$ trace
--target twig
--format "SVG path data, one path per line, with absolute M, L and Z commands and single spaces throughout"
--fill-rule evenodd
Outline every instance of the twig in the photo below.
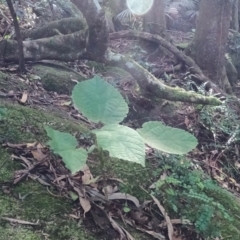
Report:
M 48 160 L 46 159 L 42 160 L 42 161 L 35 164 L 30 168 L 27 170 L 26 171 L 23 175 L 14 181 L 14 184 L 17 184 L 18 183 L 25 177 L 33 170 L 38 166 L 44 162 Z
M 13 223 L 17 223 L 25 225 L 32 225 L 36 226 L 39 225 L 38 221 L 35 223 L 22 220 L 11 218 L 5 217 L 1 217 L 2 220 L 5 220 Z

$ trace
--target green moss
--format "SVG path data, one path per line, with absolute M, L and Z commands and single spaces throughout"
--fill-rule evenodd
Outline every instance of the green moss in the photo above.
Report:
M 0 219 L 0 239 L 13 239 L 15 240 L 20 239 L 24 240 L 29 239 L 33 240 L 38 239 L 42 239 L 43 235 L 41 233 L 42 229 L 46 235 L 46 233 L 50 235 L 50 239 L 55 240 L 63 240 L 75 237 L 77 239 L 95 239 L 90 233 L 80 226 L 74 221 L 69 218 L 68 214 L 71 213 L 72 203 L 63 198 L 57 198 L 47 193 L 45 188 L 39 184 L 31 181 L 25 182 L 13 188 L 10 194 L 5 194 L 1 192 L 0 207 L 0 215 L 11 218 L 34 222 L 39 221 L 39 226 L 30 227 L 28 226 L 21 226 L 17 227 L 17 231 L 10 226 L 8 222 Z M 13 238 L 6 238 L 8 235 Z M 1 235 L 1 231 L 5 232 Z
M 51 240 L 64 240 L 73 238 L 82 240 L 83 239 L 89 240 L 95 239 L 84 227 L 78 226 L 77 222 L 70 219 L 69 215 L 74 204 L 65 198 L 58 198 L 51 195 L 47 192 L 46 188 L 36 182 L 30 181 L 25 181 L 19 185 L 13 187 L 9 186 L 8 182 L 13 176 L 15 170 L 22 168 L 19 162 L 12 161 L 10 154 L 6 149 L 0 148 L 0 180 L 1 186 L 10 187 L 10 192 L 5 194 L 2 187 L 0 190 L 0 216 L 3 216 L 33 222 L 39 220 L 40 226 L 31 226 L 17 225 L 13 227 L 8 221 L 0 220 L 0 240 L 11 239 L 30 240 L 44 239 L 43 234 L 49 234 Z M 40 111 L 16 105 L 2 104 L 7 108 L 8 112 L 7 118 L 0 123 L 0 132 L 1 140 L 5 142 L 16 143 L 39 141 L 45 142 L 47 139 L 43 125 L 48 124 L 59 130 L 73 133 L 76 132 L 87 132 L 87 128 L 49 114 L 43 113 Z
M 141 188 L 147 188 L 151 182 L 151 170 L 152 169 L 148 168 L 148 163 L 146 163 L 146 168 L 143 168 L 140 164 L 132 163 L 127 161 L 116 159 L 107 159 L 106 157 L 105 166 L 105 170 L 104 170 L 107 174 L 108 177 L 112 177 L 120 179 L 124 182 L 124 184 L 120 184 L 120 188 L 121 192 L 129 193 L 130 194 L 136 197 L 140 200 L 142 201 L 148 199 L 149 199 L 149 194 L 148 194 Z M 89 163 L 90 168 L 92 172 L 93 172 L 95 176 L 100 175 L 102 175 L 102 171 L 100 167 L 98 166 L 101 165 L 98 162 L 94 163 Z
M 238 199 L 228 192 L 226 190 L 219 188 L 219 190 L 215 189 L 208 189 L 207 194 L 214 199 L 216 203 L 220 203 L 227 211 L 229 215 L 233 218 L 232 222 L 230 222 L 224 219 L 220 219 L 219 224 L 221 227 L 222 238 L 227 239 L 236 240 L 240 239 L 240 232 L 239 228 L 240 224 L 240 203 Z
M 23 228 L 19 226 L 15 227 L 9 225 L 11 224 L 6 224 L 8 225 L 2 226 L 0 224 L 0 240 L 36 240 L 40 240 L 42 239 L 38 233 L 33 233 L 31 229 Z
M 37 65 L 33 67 L 33 72 L 42 78 L 41 79 L 44 88 L 48 91 L 52 91 L 56 92 L 60 94 L 71 94 L 73 88 L 75 84 L 71 79 L 77 80 L 78 81 L 82 81 L 84 78 L 70 70 L 64 69 L 64 65 L 61 69 L 61 67 L 51 67 L 43 65 Z
M 32 142 L 37 141 L 42 142 L 46 142 L 47 138 L 46 133 L 44 129 L 44 125 L 50 125 L 54 128 L 60 131 L 70 131 L 70 133 L 74 133 L 75 131 L 84 132 L 89 131 L 82 125 L 78 125 L 66 120 L 57 117 L 52 113 L 45 113 L 41 111 L 17 105 L 2 104 L 0 107 L 4 107 L 7 108 L 7 116 L 5 120 L 1 122 L 0 129 L 0 138 L 2 142 L 20 143 L 27 142 Z

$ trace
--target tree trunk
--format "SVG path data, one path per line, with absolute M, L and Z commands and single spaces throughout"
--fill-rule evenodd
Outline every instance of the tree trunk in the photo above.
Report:
M 166 22 L 164 8 L 164 0 L 154 0 L 154 3 L 150 11 L 144 15 L 143 24 L 143 28 L 144 32 L 148 32 L 153 34 L 157 34 L 163 37 L 165 37 L 166 29 Z
M 239 13 L 238 14 L 239 9 L 238 11 L 239 5 L 239 0 L 233 0 L 232 11 L 232 17 L 230 25 L 230 29 L 232 29 L 236 31 L 239 31 L 239 24 L 238 20 L 239 16 L 238 17 Z
M 231 92 L 231 87 L 228 80 L 226 76 L 226 71 L 224 66 L 225 56 L 225 52 L 229 29 L 230 25 L 231 11 L 232 5 L 231 1 L 227 0 L 201 0 L 200 11 L 195 35 L 193 41 L 186 50 L 186 53 L 191 56 L 200 67 L 206 76 L 210 78 L 210 79 L 228 92 Z

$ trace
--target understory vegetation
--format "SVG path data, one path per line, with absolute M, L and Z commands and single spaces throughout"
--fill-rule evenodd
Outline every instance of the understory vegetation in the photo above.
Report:
M 212 0 L 166 0 L 144 1 L 128 0 L 124 1 L 92 0 L 10 1 L 0 1 L 0 240 L 68 240 L 135 240 L 155 239 L 164 240 L 240 240 L 240 116 L 239 87 L 240 69 L 239 54 L 238 1 Z

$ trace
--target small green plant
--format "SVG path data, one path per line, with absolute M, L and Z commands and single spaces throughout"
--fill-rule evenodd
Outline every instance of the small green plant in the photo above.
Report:
M 119 92 L 110 84 L 96 75 L 94 78 L 78 83 L 74 88 L 72 94 L 72 98 L 74 105 L 77 110 L 81 111 L 83 115 L 93 122 L 103 124 L 103 128 L 91 130 L 96 136 L 95 147 L 98 151 L 99 158 L 103 167 L 104 164 L 103 151 L 108 151 L 110 157 L 117 158 L 138 163 L 145 167 L 145 143 L 154 148 L 164 152 L 183 155 L 197 146 L 197 139 L 192 135 L 182 130 L 166 126 L 162 122 L 150 121 L 142 125 L 142 128 L 135 130 L 120 124 L 128 114 L 128 105 Z M 52 139 L 47 143 L 53 151 L 61 156 L 66 166 L 73 174 L 80 170 L 87 160 L 87 152 L 82 148 L 76 149 L 77 145 L 77 140 L 69 134 L 65 133 L 61 133 L 46 126 L 47 135 Z
M 5 108 L 0 108 L 0 120 L 2 120 L 5 116 L 6 118 L 7 113 L 7 109 Z
M 197 231 L 199 233 L 205 237 L 216 237 L 221 235 L 222 221 L 230 222 L 233 220 L 228 211 L 229 207 L 219 202 L 226 197 L 226 192 L 213 181 L 206 176 L 201 170 L 194 170 L 189 161 L 185 159 L 177 159 L 177 156 L 173 156 L 161 160 L 158 170 L 162 171 L 157 173 L 162 177 L 155 182 L 152 194 L 153 194 L 164 202 L 165 206 L 172 218 L 183 218 L 187 219 L 194 224 Z

